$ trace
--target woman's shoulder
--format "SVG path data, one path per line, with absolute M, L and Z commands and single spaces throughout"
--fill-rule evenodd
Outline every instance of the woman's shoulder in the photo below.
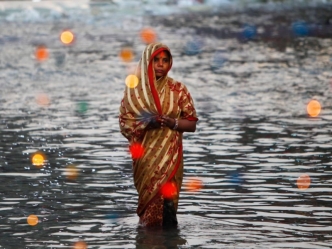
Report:
M 168 83 L 171 88 L 175 90 L 182 91 L 188 91 L 186 85 L 181 82 L 169 77 L 168 78 Z

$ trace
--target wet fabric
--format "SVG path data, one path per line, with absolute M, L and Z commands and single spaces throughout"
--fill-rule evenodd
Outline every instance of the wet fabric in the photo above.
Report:
M 139 82 L 135 88 L 125 87 L 124 96 L 121 102 L 119 120 L 121 133 L 126 137 L 131 145 L 138 143 L 144 148 L 144 153 L 142 157 L 133 159 L 134 183 L 139 195 L 137 213 L 145 223 L 149 223 L 149 219 L 144 220 L 144 212 L 153 206 L 155 210 L 164 210 L 159 208 L 163 204 L 160 189 L 166 182 L 173 181 L 177 187 L 173 202 L 176 211 L 178 206 L 179 192 L 182 184 L 183 170 L 182 133 L 175 130 L 165 127 L 158 129 L 147 129 L 149 122 L 159 115 L 166 115 L 172 118 L 177 118 L 198 121 L 192 98 L 185 85 L 167 76 L 155 80 L 155 74 L 152 61 L 155 55 L 166 50 L 171 54 L 169 48 L 165 45 L 161 43 L 152 43 L 145 48 L 138 66 L 136 72 Z M 160 225 L 162 223 L 163 212 L 156 215 L 161 218 Z M 172 58 L 170 58 L 170 70 L 172 63 Z

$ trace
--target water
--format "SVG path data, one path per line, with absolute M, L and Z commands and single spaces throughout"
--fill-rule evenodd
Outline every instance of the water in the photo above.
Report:
M 249 11 L 234 11 L 215 16 L 196 13 L 194 21 L 187 23 L 187 15 L 169 17 L 140 14 L 119 18 L 110 5 L 52 6 L 53 16 L 49 16 L 47 10 L 29 6 L 13 9 L 5 8 L 2 12 L 0 47 L 1 106 L 0 111 L 0 178 L 2 182 L 0 194 L 0 248 L 72 248 L 77 241 L 85 241 L 89 248 L 329 248 L 332 242 L 331 205 L 331 103 L 331 37 L 307 37 L 291 38 L 283 33 L 277 33 L 274 40 L 267 39 L 260 30 L 269 26 L 276 27 L 275 16 L 264 12 L 260 16 L 252 17 Z M 119 132 L 117 114 L 124 87 L 124 80 L 131 66 L 122 62 L 118 56 L 121 47 L 128 44 L 134 48 L 136 62 L 144 46 L 137 35 L 144 26 L 154 26 L 160 40 L 171 46 L 174 57 L 174 64 L 170 75 L 187 85 L 194 99 L 199 118 L 196 133 L 184 135 L 185 184 L 194 176 L 203 181 L 203 188 L 197 192 L 182 191 L 178 211 L 179 226 L 177 230 L 149 230 L 138 228 L 136 212 L 137 196 L 132 179 L 131 162 L 126 141 Z M 249 25 L 256 25 L 258 38 L 253 41 L 244 41 L 237 36 L 251 18 Z M 308 117 L 305 106 L 313 97 L 322 104 L 322 111 L 318 117 Z M 65 46 L 58 41 L 59 33 L 65 29 L 70 29 L 77 35 L 73 46 Z M 38 44 L 46 44 L 50 54 L 49 59 L 43 62 L 36 62 L 33 53 Z M 38 168 L 31 164 L 31 154 L 41 150 L 48 158 L 44 167 Z M 186 53 L 186 43 L 198 40 L 203 42 L 201 50 L 193 55 Z M 297 186 L 297 179 L 304 174 L 310 175 L 311 183 L 308 189 L 300 190 Z M 321 23 L 327 18 L 321 11 L 319 16 L 310 15 L 313 24 L 325 31 L 328 27 Z M 76 165 L 79 174 L 76 180 L 67 179 L 67 165 Z M 26 218 L 31 214 L 37 215 L 40 221 L 36 226 L 29 226 Z M 217 30 L 227 26 L 231 35 L 218 36 Z M 282 24 L 291 32 L 291 24 L 304 16 L 300 16 Z M 173 25 L 163 25 L 173 17 Z M 178 20 L 182 26 L 175 27 Z

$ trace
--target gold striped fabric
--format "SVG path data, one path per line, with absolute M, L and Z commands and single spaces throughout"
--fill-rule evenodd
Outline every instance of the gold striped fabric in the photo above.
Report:
M 161 43 L 152 43 L 147 46 L 143 52 L 136 71 L 139 82 L 135 88 L 125 87 L 124 96 L 121 102 L 119 119 L 120 131 L 128 140 L 130 144 L 138 143 L 142 145 L 144 149 L 144 153 L 142 157 L 137 159 L 133 159 L 134 183 L 139 195 L 139 200 L 137 214 L 141 215 L 149 201 L 159 193 L 161 187 L 168 181 L 171 174 L 175 175 L 172 180 L 176 182 L 179 192 L 182 182 L 183 163 L 182 152 L 182 133 L 171 129 L 167 127 L 156 129 L 147 130 L 146 128 L 151 118 L 161 114 L 166 115 L 172 118 L 186 118 L 192 120 L 197 120 L 196 113 L 192 99 L 186 87 L 182 83 L 178 82 L 167 76 L 162 77 L 156 82 L 155 77 L 154 70 L 151 71 L 149 76 L 149 63 L 153 60 L 152 55 L 160 50 L 166 50 L 170 52 L 169 48 L 165 45 Z M 160 101 L 161 108 L 158 112 L 156 98 Z M 153 97 L 153 87 L 156 91 Z M 175 202 L 177 207 L 178 196 Z

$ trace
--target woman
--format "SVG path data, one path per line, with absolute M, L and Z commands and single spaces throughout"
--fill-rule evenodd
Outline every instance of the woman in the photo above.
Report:
M 170 78 L 167 74 L 172 65 L 172 57 L 169 48 L 161 43 L 152 43 L 147 46 L 143 52 L 136 72 L 139 82 L 137 86 L 133 88 L 126 87 L 120 108 L 119 122 L 121 132 L 128 140 L 132 149 L 139 144 L 144 150 L 143 156 L 133 156 L 134 183 L 139 195 L 137 213 L 140 218 L 140 224 L 144 226 L 160 226 L 177 225 L 176 213 L 178 205 L 179 193 L 182 184 L 183 174 L 182 132 L 194 132 L 196 128 L 197 117 L 192 98 L 185 85 Z

